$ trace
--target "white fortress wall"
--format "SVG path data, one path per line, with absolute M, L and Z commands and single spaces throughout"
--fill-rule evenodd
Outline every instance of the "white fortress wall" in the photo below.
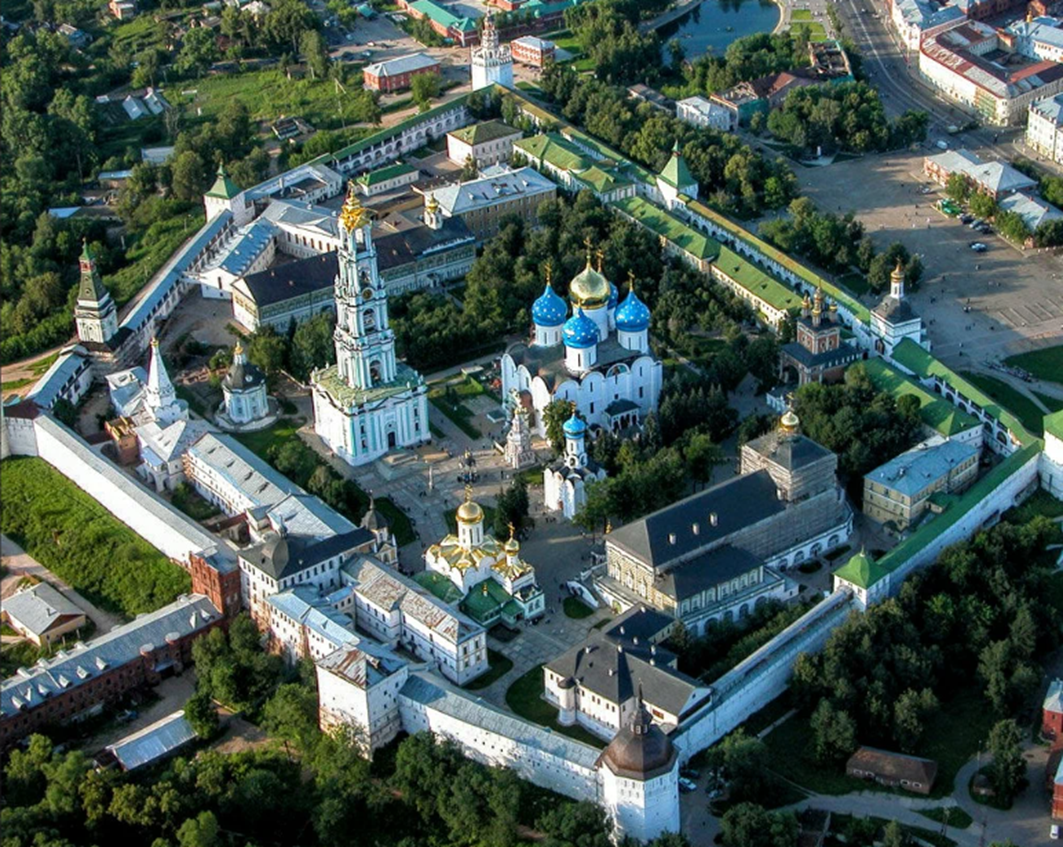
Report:
M 35 444 L 21 436 L 8 442 L 13 455 L 38 455 L 67 477 L 148 542 L 170 557 L 187 563 L 190 554 L 218 546 L 219 541 L 185 515 L 128 475 L 107 459 L 95 453 L 85 441 L 66 427 L 45 414 L 40 414 L 33 422 Z
M 404 729 L 411 734 L 421 731 L 430 731 L 438 737 L 449 739 L 458 744 L 467 756 L 488 765 L 511 768 L 519 777 L 577 800 L 599 802 L 599 786 L 596 765 L 600 750 L 514 716 L 447 684 L 435 676 L 411 673 L 399 696 L 399 706 Z

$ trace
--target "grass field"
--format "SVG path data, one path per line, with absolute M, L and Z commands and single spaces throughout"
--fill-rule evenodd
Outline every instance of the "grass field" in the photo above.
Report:
M 810 22 L 814 19 L 811 10 L 805 9 L 796 9 L 791 12 L 791 21 L 796 22 Z
M 1063 399 L 1048 395 L 1041 392 L 1031 391 L 1049 410 L 1051 412 L 1060 411 L 1063 407 Z
M 489 686 L 508 672 L 513 668 L 513 662 L 506 656 L 488 647 L 489 670 L 464 686 L 465 690 L 481 690 Z
M 92 497 L 40 458 L 8 458 L 0 466 L 0 483 L 6 508 L 0 514 L 0 529 L 39 562 L 82 594 L 92 603 L 128 619 L 159 608 L 189 590 L 190 581 L 187 573 L 120 521 Z
M 1008 365 L 1024 369 L 1036 378 L 1063 384 L 1063 345 L 1059 345 L 1008 357 L 1005 361 Z
M 603 748 L 605 743 L 580 726 L 564 727 L 557 723 L 557 709 L 542 699 L 543 688 L 544 684 L 543 679 L 542 665 L 537 665 L 515 681 L 506 691 L 506 703 L 513 712 L 527 720 L 598 748 Z
M 1032 434 L 1041 435 L 1043 431 L 1043 421 L 1044 413 L 1038 408 L 1034 402 L 1009 385 L 998 378 L 983 374 L 963 371 L 962 375 L 997 402 L 1002 405 L 1019 418 L 1022 423 Z
M 980 692 L 974 687 L 959 690 L 927 723 L 923 743 L 918 755 L 936 760 L 939 765 L 938 776 L 931 797 L 945 797 L 953 792 L 956 773 L 978 750 L 979 744 L 984 742 L 995 719 Z M 812 733 L 807 715 L 797 714 L 769 733 L 765 740 L 772 754 L 773 767 L 779 774 L 795 783 L 818 793 L 836 795 L 865 790 L 889 790 L 845 775 L 842 767 L 824 767 L 813 760 Z
M 318 129 L 341 129 L 344 123 L 351 124 L 350 109 L 344 106 L 350 95 L 339 90 L 332 80 L 289 80 L 279 69 L 268 69 L 234 74 L 210 76 L 167 91 L 167 97 L 175 105 L 186 106 L 186 112 L 196 113 L 202 109 L 202 119 L 208 121 L 215 120 L 235 100 L 241 100 L 250 111 L 253 119 L 272 122 L 284 115 L 302 117 Z M 348 86 L 348 91 L 355 92 L 359 86 Z M 182 91 L 194 91 L 194 94 L 182 95 Z
M 139 238 L 136 244 L 128 250 L 126 256 L 129 264 L 113 274 L 106 276 L 103 280 L 118 305 L 122 306 L 133 298 L 161 268 L 182 243 L 193 235 L 204 223 L 203 213 L 190 207 L 189 212 L 153 224 Z
M 865 277 L 861 274 L 854 272 L 850 272 L 840 277 L 838 281 L 842 286 L 855 295 L 861 296 L 869 292 L 870 288 Z

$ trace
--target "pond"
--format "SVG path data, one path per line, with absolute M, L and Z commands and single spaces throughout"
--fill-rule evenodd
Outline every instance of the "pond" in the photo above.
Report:
M 761 32 L 771 32 L 780 20 L 780 7 L 770 0 L 705 0 L 677 24 L 672 24 L 661 29 L 660 34 L 667 60 L 667 43 L 674 38 L 678 38 L 684 49 L 687 59 L 694 59 L 708 52 L 721 57 L 729 44 L 737 38 Z

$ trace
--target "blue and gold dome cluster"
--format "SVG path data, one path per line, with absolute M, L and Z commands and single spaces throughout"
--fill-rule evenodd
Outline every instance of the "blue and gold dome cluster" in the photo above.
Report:
M 582 308 L 577 307 L 576 314 L 565 322 L 563 329 L 563 336 L 565 345 L 570 348 L 581 349 L 593 347 L 599 342 L 599 332 L 596 324 L 584 314 Z
M 650 322 L 650 310 L 641 300 L 632 288 L 617 310 L 615 316 L 616 329 L 627 332 L 638 332 L 648 329 Z
M 547 282 L 544 292 L 534 303 L 532 307 L 532 319 L 536 325 L 544 327 L 554 327 L 561 326 L 565 321 L 567 310 L 567 306 L 565 302 L 553 289 L 551 285 Z

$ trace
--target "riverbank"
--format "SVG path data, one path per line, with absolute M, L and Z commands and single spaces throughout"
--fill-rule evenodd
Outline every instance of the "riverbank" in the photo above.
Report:
M 682 44 L 686 58 L 692 60 L 707 54 L 721 56 L 735 39 L 758 34 L 774 34 L 785 28 L 790 22 L 789 4 L 794 0 L 739 0 L 738 4 L 725 0 L 689 0 L 640 25 L 643 31 L 657 31 L 663 43 L 677 40 Z

